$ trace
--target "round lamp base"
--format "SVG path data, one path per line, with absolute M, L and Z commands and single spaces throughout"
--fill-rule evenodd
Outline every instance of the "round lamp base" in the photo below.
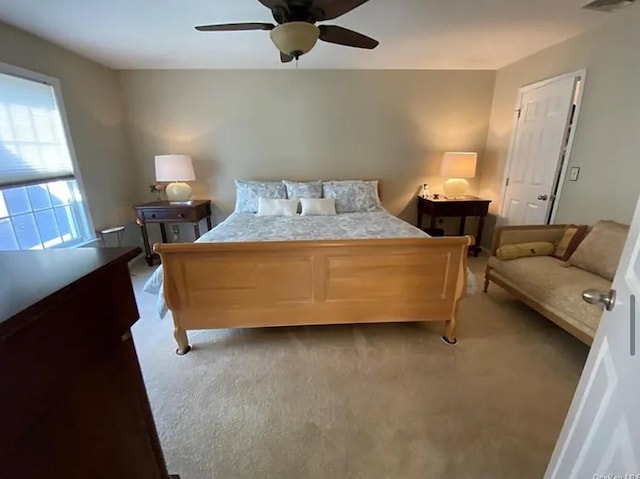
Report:
M 175 182 L 167 185 L 165 190 L 167 198 L 170 202 L 184 202 L 189 201 L 192 195 L 192 190 L 190 186 L 186 183 L 180 182 Z
M 460 178 L 451 178 L 446 181 L 443 186 L 443 190 L 445 194 L 448 198 L 456 198 L 463 197 L 467 192 L 469 188 L 469 184 L 467 180 Z

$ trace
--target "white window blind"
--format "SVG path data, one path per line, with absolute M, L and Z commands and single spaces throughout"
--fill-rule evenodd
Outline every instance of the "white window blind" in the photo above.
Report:
M 28 185 L 52 180 L 73 178 L 73 167 L 60 112 L 57 105 L 54 87 L 47 84 L 0 73 L 0 187 Z

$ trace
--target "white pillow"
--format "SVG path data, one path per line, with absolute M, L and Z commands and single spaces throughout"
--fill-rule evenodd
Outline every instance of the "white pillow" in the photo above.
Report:
M 257 216 L 296 216 L 297 214 L 299 199 L 274 199 L 262 197 L 259 197 Z
M 335 198 L 324 198 L 320 199 L 316 198 L 302 198 L 300 199 L 302 206 L 302 216 L 317 215 L 336 215 Z

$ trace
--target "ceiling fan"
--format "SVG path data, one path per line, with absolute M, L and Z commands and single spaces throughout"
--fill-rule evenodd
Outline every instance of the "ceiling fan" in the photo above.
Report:
M 334 19 L 360 6 L 370 0 L 257 0 L 263 5 L 270 9 L 277 25 L 269 23 L 239 23 L 196 26 L 196 30 L 204 32 L 219 31 L 238 31 L 261 30 L 270 31 L 270 35 L 273 42 L 280 51 L 281 63 L 287 63 L 309 52 L 315 45 L 318 39 L 327 42 L 352 47 L 366 49 L 373 49 L 380 45 L 378 41 L 357 32 L 336 25 L 316 25 L 316 23 Z

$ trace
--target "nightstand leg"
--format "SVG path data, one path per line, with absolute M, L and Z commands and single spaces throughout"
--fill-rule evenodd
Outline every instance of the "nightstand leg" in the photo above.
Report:
M 197 239 L 201 236 L 200 235 L 199 223 L 194 223 L 193 228 L 194 226 L 195 239 Z
M 168 243 L 166 228 L 164 223 L 161 223 L 159 224 L 161 233 L 162 241 L 164 243 Z
M 145 223 L 144 223 L 139 220 L 135 222 L 137 222 L 140 227 L 143 240 L 143 244 L 145 252 L 145 259 L 148 265 L 149 266 L 153 266 L 153 256 L 149 242 L 148 234 Z
M 480 216 L 479 219 L 478 224 L 478 228 L 476 237 L 476 241 L 474 249 L 474 256 L 477 258 L 481 250 L 481 244 L 482 236 L 485 220 L 485 216 Z
M 466 218 L 465 216 L 461 216 L 460 223 L 459 232 L 459 236 L 464 236 L 465 232 L 466 222 Z
M 212 220 L 210 215 L 209 214 L 206 218 L 207 229 L 210 230 L 211 230 L 212 226 Z

